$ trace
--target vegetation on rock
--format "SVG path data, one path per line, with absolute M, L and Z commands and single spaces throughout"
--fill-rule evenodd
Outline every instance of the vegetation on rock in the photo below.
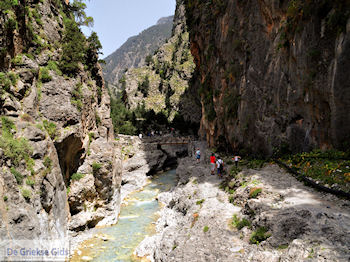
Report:
M 258 227 L 251 235 L 250 239 L 250 243 L 253 244 L 258 244 L 264 241 L 272 235 L 268 232 L 268 231 L 266 227 Z
M 74 173 L 73 175 L 72 173 L 71 180 L 74 181 L 78 181 L 86 175 L 79 173 Z
M 128 69 L 120 80 L 120 88 L 123 90 L 113 98 L 111 102 L 111 113 L 115 128 L 115 133 L 134 134 L 142 132 L 146 133 L 152 130 L 165 130 L 171 126 L 182 133 L 197 133 L 200 111 L 195 109 L 200 107 L 195 103 L 197 95 L 189 94 L 189 82 L 192 77 L 194 66 L 193 58 L 190 51 L 189 44 L 189 34 L 186 29 L 186 24 L 183 12 L 178 12 L 174 20 L 173 36 L 170 39 L 151 55 L 145 56 L 146 66 Z
M 338 189 L 341 189 L 346 192 L 350 192 L 350 152 L 346 152 L 334 150 L 324 151 L 318 150 L 314 150 L 308 153 L 307 152 L 291 155 L 287 155 L 283 156 L 280 160 L 303 176 L 305 176 L 315 180 L 324 185 Z
M 22 160 L 26 160 L 27 166 L 31 158 L 32 153 L 32 149 L 28 142 L 28 140 L 22 137 L 15 138 L 13 132 L 15 132 L 16 128 L 14 124 L 11 120 L 6 117 L 1 117 L 2 127 L 2 132 L 0 138 L 0 148 L 3 149 L 4 155 L 12 161 L 15 166 L 18 166 Z
M 249 227 L 251 226 L 251 222 L 248 220 L 244 218 L 242 218 L 242 220 L 239 219 L 236 214 L 235 214 L 232 219 L 232 225 L 238 229 L 239 230 L 240 230 L 244 227 Z
M 154 52 L 158 48 L 171 36 L 171 31 L 173 24 L 173 16 L 162 19 L 156 25 L 151 27 L 145 30 L 138 35 L 130 38 L 117 50 L 106 58 L 105 59 L 106 63 L 103 67 L 103 71 L 105 79 L 112 86 L 118 86 L 120 80 L 125 72 L 125 68 L 132 68 L 139 67 L 143 66 L 148 63 L 151 56 L 148 56 L 149 54 Z M 128 54 L 133 53 L 132 60 Z M 148 57 L 147 61 L 144 60 Z

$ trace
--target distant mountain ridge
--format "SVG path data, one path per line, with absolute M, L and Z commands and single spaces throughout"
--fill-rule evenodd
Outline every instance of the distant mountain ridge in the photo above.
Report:
M 171 35 L 173 24 L 173 16 L 160 18 L 157 22 L 157 24 L 141 32 L 139 35 L 130 37 L 122 46 L 109 56 L 105 58 L 106 64 L 103 68 L 103 74 L 106 81 L 115 86 L 117 86 L 120 78 L 123 74 L 125 69 L 128 68 L 140 67 L 145 65 L 145 57 L 150 54 L 151 54 L 165 42 Z
M 167 17 L 163 17 L 158 20 L 156 24 L 157 25 L 172 23 L 173 23 L 174 16 L 171 16 Z

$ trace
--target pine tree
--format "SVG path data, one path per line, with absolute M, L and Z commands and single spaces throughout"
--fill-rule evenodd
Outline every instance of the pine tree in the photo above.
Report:
M 65 31 L 63 39 L 63 52 L 60 63 L 60 68 L 62 72 L 70 76 L 74 76 L 79 70 L 79 63 L 84 63 L 85 57 L 85 41 L 86 41 L 85 37 L 82 33 L 77 25 L 74 20 L 66 18 L 64 21 L 65 27 Z

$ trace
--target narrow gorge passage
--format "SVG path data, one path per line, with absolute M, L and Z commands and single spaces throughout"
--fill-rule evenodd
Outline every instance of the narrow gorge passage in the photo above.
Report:
M 150 183 L 141 190 L 130 194 L 124 201 L 122 206 L 118 224 L 108 227 L 93 229 L 94 236 L 81 244 L 78 248 L 70 261 L 133 261 L 133 254 L 134 250 L 144 238 L 155 233 L 155 228 L 154 224 L 157 219 L 157 213 L 160 209 L 160 205 L 156 199 L 159 193 L 168 191 L 177 184 L 177 180 L 175 170 L 171 170 L 154 176 Z

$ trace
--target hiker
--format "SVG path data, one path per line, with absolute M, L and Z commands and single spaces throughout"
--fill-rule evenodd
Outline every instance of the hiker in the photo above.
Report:
M 200 159 L 201 153 L 199 148 L 197 148 L 197 150 L 195 154 L 196 154 L 197 163 L 198 162 L 200 162 Z
M 219 177 L 223 176 L 223 164 L 224 164 L 222 159 L 221 159 L 219 155 L 218 158 L 216 162 L 217 168 L 217 172 Z
M 212 153 L 210 157 L 211 172 L 211 175 L 214 175 L 215 167 L 216 159 L 214 153 Z
M 240 156 L 236 155 L 231 159 L 233 159 L 235 163 L 235 167 L 237 168 L 238 167 L 238 163 L 241 158 Z

